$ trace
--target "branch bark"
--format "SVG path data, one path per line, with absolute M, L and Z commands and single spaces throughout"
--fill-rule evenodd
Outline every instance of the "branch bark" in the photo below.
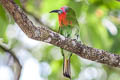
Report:
M 78 41 L 72 39 L 66 38 L 63 36 L 59 34 L 54 32 L 43 26 L 36 27 L 27 17 L 21 9 L 11 0 L 0 0 L 1 3 L 4 8 L 9 12 L 12 17 L 13 15 L 13 17 L 15 21 L 19 26 L 24 33 L 30 38 L 41 41 L 52 44 L 59 47 L 74 53 L 84 58 L 94 61 L 102 63 L 115 67 L 120 67 L 120 55 L 115 54 L 107 52 L 107 51 L 102 50 L 90 47 L 89 47 L 85 45 L 80 42 L 76 42 Z

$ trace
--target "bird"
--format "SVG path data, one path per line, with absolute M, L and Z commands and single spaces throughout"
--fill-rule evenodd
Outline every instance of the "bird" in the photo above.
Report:
M 74 39 L 78 41 L 80 41 L 80 29 L 79 24 L 77 20 L 75 12 L 72 8 L 67 6 L 64 6 L 59 9 L 50 11 L 50 13 L 58 13 L 58 17 L 59 25 L 58 33 L 59 33 L 65 37 L 68 38 Z M 61 51 L 63 58 L 63 62 L 64 60 L 63 65 L 63 75 L 66 77 L 71 79 L 71 70 L 70 63 L 70 59 L 72 55 L 72 52 L 66 51 L 68 50 L 61 49 Z

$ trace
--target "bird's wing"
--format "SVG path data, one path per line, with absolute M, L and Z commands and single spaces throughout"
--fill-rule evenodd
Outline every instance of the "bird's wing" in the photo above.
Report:
M 78 41 L 80 41 L 80 27 L 77 25 L 75 25 L 72 30 L 72 32 L 70 36 L 70 38 L 75 39 Z

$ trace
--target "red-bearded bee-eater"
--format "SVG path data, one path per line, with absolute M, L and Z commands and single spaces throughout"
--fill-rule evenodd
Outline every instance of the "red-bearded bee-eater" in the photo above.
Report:
M 77 20 L 76 15 L 73 9 L 69 7 L 65 6 L 63 7 L 58 10 L 54 10 L 49 13 L 58 13 L 59 27 L 59 28 L 58 32 L 62 35 L 68 38 L 75 39 L 78 41 L 80 41 L 80 28 Z M 71 79 L 71 74 L 70 63 L 70 59 L 72 55 L 72 53 L 66 50 L 61 49 L 61 54 L 62 52 L 64 62 L 63 65 L 63 74 L 66 78 L 67 77 Z

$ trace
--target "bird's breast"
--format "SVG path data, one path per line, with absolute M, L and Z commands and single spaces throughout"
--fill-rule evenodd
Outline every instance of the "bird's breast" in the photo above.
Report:
M 66 13 L 63 13 L 58 15 L 59 17 L 59 23 L 60 27 L 71 25 L 72 25 L 72 21 L 68 20 L 66 16 Z

